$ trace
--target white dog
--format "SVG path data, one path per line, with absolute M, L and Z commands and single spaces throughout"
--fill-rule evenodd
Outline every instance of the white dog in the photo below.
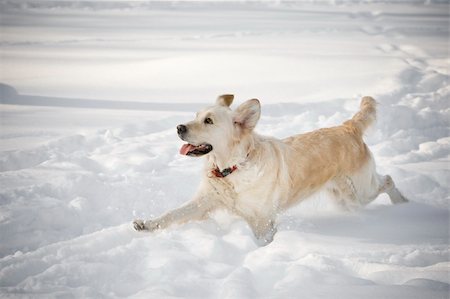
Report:
M 407 201 L 395 187 L 393 180 L 389 175 L 383 176 L 377 173 L 372 155 L 362 138 L 365 129 L 376 119 L 376 102 L 370 97 L 364 97 L 361 102 L 360 111 L 342 125 L 297 135 L 281 140 L 256 134 L 254 129 L 260 117 L 260 102 L 256 99 L 248 100 L 233 111 L 229 107 L 234 99 L 233 95 L 222 95 L 217 100 L 216 104 L 199 112 L 193 121 L 177 126 L 178 136 L 187 143 L 179 150 L 182 155 L 206 157 L 206 164 L 201 185 L 196 196 L 181 207 L 152 220 L 135 220 L 133 224 L 136 230 L 152 231 L 165 228 L 172 224 L 207 218 L 210 212 L 222 208 L 240 216 L 248 222 L 257 239 L 267 243 L 271 242 L 276 231 L 275 222 L 278 214 L 319 190 L 325 188 L 340 204 L 349 210 L 369 203 L 381 193 L 387 193 L 394 204 Z

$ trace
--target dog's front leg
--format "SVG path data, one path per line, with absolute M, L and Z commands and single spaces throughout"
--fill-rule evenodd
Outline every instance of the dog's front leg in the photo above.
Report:
M 254 234 L 257 239 L 259 244 L 263 246 L 268 244 L 272 242 L 274 236 L 277 231 L 276 224 L 275 226 L 275 221 L 271 218 L 257 217 L 259 218 L 248 218 L 246 219 L 252 230 Z
M 215 204 L 205 196 L 199 196 L 178 208 L 168 212 L 157 218 L 152 220 L 146 220 L 146 221 L 138 219 L 133 222 L 134 228 L 139 231 L 145 230 L 149 231 L 153 231 L 159 229 L 163 229 L 173 224 L 181 224 L 189 221 L 202 220 L 206 218 L 211 211 L 217 207 L 217 203 Z

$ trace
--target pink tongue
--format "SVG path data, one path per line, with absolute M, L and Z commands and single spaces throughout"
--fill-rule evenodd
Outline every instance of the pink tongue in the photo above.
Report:
M 193 150 L 194 148 L 195 150 L 195 146 L 194 146 L 190 144 L 185 144 L 181 147 L 180 152 L 180 154 L 183 155 L 187 155 L 187 153 Z

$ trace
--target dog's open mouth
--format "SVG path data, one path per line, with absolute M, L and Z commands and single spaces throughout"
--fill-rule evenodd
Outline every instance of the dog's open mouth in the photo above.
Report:
M 180 154 L 190 156 L 200 156 L 204 155 L 208 153 L 213 149 L 212 145 L 208 144 L 205 143 L 197 146 L 190 144 L 185 144 L 181 147 L 180 152 Z

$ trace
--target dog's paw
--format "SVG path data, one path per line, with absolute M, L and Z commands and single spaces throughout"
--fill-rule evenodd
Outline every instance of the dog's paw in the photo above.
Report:
M 153 231 L 157 229 L 159 229 L 160 226 L 159 226 L 158 222 L 149 220 L 145 221 L 138 219 L 133 221 L 133 225 L 135 230 L 140 231 Z
M 138 219 L 133 221 L 133 225 L 135 230 L 138 231 L 146 230 L 145 223 L 143 220 Z
M 256 240 L 256 244 L 261 247 L 265 246 L 269 244 L 273 241 L 274 237 L 274 236 L 277 232 L 277 228 L 276 227 L 272 227 L 272 228 L 263 233 L 256 235 L 255 234 Z

